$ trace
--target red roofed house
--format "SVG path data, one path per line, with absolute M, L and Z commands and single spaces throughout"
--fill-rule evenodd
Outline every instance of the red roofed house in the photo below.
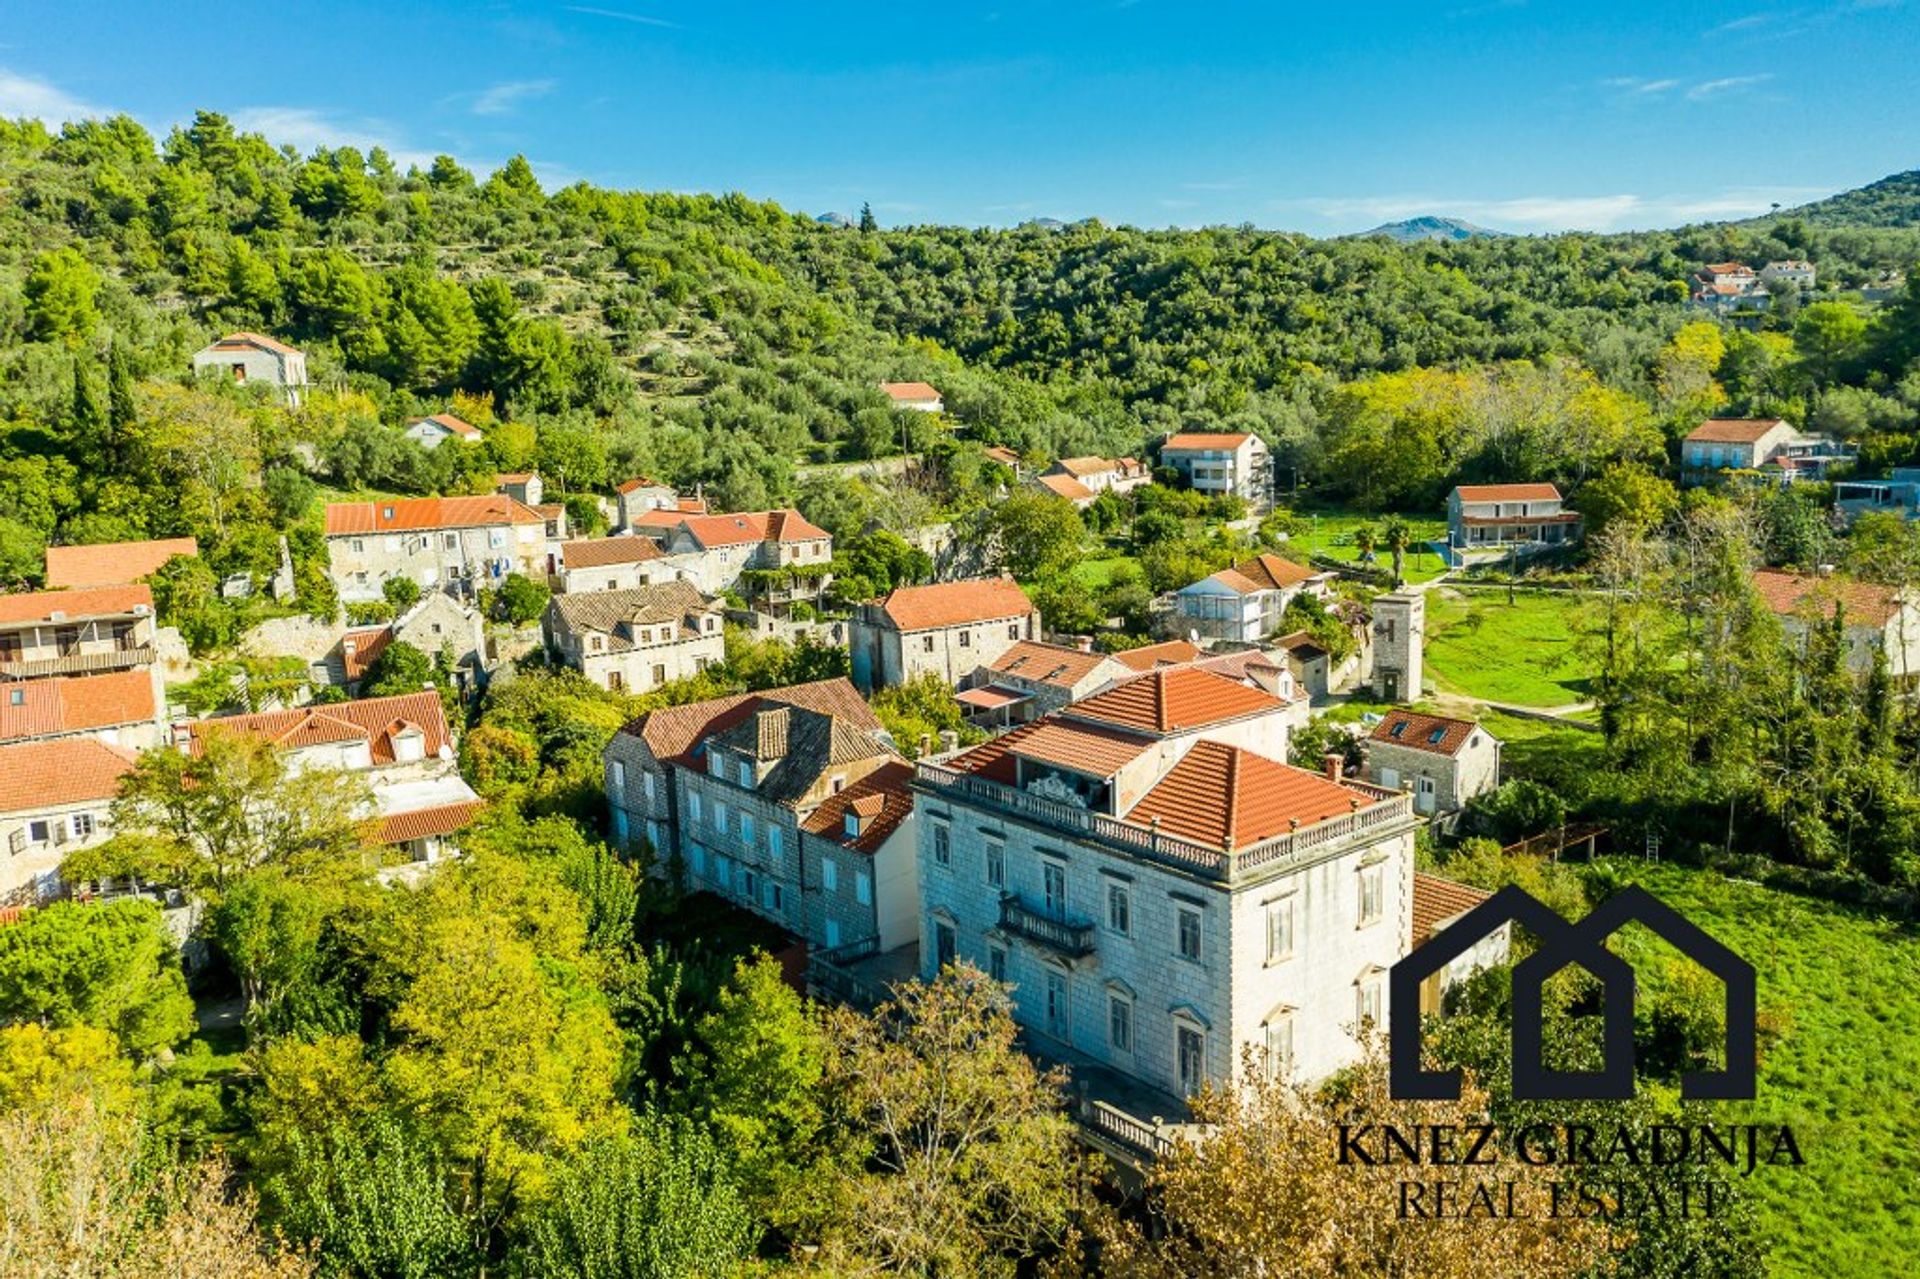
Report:
M 1890 676 L 1905 683 L 1920 676 L 1920 606 L 1911 594 L 1887 587 L 1836 576 L 1803 575 L 1782 570 L 1760 569 L 1752 575 L 1755 588 L 1765 606 L 1778 617 L 1789 640 L 1803 646 L 1813 623 L 1841 613 L 1845 621 L 1848 669 L 1863 675 L 1873 670 L 1875 651 L 1884 652 Z
M 309 383 L 303 352 L 269 337 L 251 332 L 236 332 L 221 338 L 194 354 L 192 361 L 196 375 L 210 369 L 237 384 L 265 384 L 279 389 L 289 406 L 298 406 Z
M 119 778 L 134 765 L 133 752 L 86 737 L 0 745 L 0 839 L 7 855 L 0 863 L 0 906 L 32 905 L 61 895 L 58 870 L 67 853 L 104 841 L 110 833 L 110 804 L 117 794 Z
M 1490 896 L 1487 891 L 1424 873 L 1414 874 L 1411 931 L 1411 947 L 1418 948 Z M 1419 1012 L 1423 1015 L 1441 1012 L 1443 991 L 1481 969 L 1504 963 L 1508 959 L 1512 928 L 1510 920 L 1491 930 L 1474 945 L 1427 978 L 1421 985 Z
M 1082 1110 L 1096 1142 L 1132 1158 L 1153 1117 L 1181 1118 L 1184 1096 L 1241 1076 L 1244 1049 L 1253 1049 L 1255 1068 L 1315 1081 L 1360 1058 L 1359 1025 L 1386 1023 L 1386 970 L 1408 950 L 1415 818 L 1409 796 L 1282 763 L 1273 726 L 1284 721 L 1289 704 L 1222 675 L 1186 666 L 1141 675 L 964 752 L 915 765 L 924 975 L 958 957 L 1009 983 L 1015 1016 L 1037 1049 L 1102 1067 L 1077 1078 L 1097 1103 Z M 1132 1083 L 1131 1097 L 1103 1089 L 1110 1071 Z
M 1689 485 L 1708 483 L 1727 470 L 1760 470 L 1779 483 L 1788 484 L 1801 479 L 1820 480 L 1834 463 L 1853 460 L 1858 450 L 1822 433 L 1803 433 L 1782 419 L 1709 419 L 1689 433 L 1681 444 L 1682 482 Z
M 944 412 L 943 400 L 938 390 L 926 382 L 881 382 L 880 388 L 887 396 L 895 408 L 934 413 Z
M 674 488 L 644 476 L 637 476 L 616 485 L 617 515 L 616 528 L 631 530 L 635 519 L 648 512 L 658 510 L 674 510 L 680 508 L 680 500 Z M 690 513 L 706 513 L 702 503 L 699 511 Z
M 0 595 L 0 741 L 88 733 L 138 749 L 161 739 L 164 698 L 159 667 L 155 663 L 155 617 L 152 593 L 147 585 L 135 584 Z
M 782 509 L 748 513 L 702 514 L 663 510 L 645 513 L 635 522 L 634 531 L 657 541 L 668 557 L 666 568 L 710 597 L 736 590 L 749 598 L 749 602 L 779 614 L 796 602 L 818 600 L 830 578 L 828 570 L 832 556 L 832 535 L 807 521 L 796 509 Z
M 563 593 L 636 589 L 675 576 L 665 563 L 666 553 L 651 537 L 623 534 L 601 538 L 565 542 L 559 549 L 558 590 Z
M 688 886 L 716 894 L 762 916 L 826 953 L 855 947 L 870 953 L 894 950 L 918 937 L 910 769 L 894 750 L 868 705 L 846 679 L 838 678 L 654 710 L 616 732 L 603 753 L 615 844 L 652 850 L 654 873 L 680 875 Z
M 1177 469 L 1192 489 L 1211 495 L 1236 494 L 1248 502 L 1256 511 L 1263 511 L 1273 503 L 1273 465 L 1269 449 L 1257 435 L 1243 432 L 1183 432 L 1168 437 L 1160 448 L 1160 465 Z
M 0 742 L 86 736 L 132 750 L 144 749 L 165 740 L 164 701 L 156 665 L 104 674 L 64 676 L 27 680 L 0 680 Z
M 1365 778 L 1384 789 L 1412 791 L 1415 811 L 1425 815 L 1456 813 L 1472 798 L 1499 786 L 1501 743 L 1475 721 L 1392 710 L 1376 725 L 1365 743 Z
M 1044 472 L 1041 478 L 1043 484 L 1048 477 L 1073 479 L 1095 495 L 1108 490 L 1119 494 L 1128 492 L 1152 482 L 1151 471 L 1143 462 L 1132 458 L 1111 459 L 1095 456 L 1061 458 Z
M 197 755 L 213 734 L 239 734 L 268 742 L 288 757 L 289 768 L 325 767 L 367 773 L 372 793 L 372 810 L 365 816 L 378 819 L 376 842 L 402 849 L 412 862 L 432 862 L 454 852 L 453 837 L 476 817 L 485 804 L 458 774 L 454 737 L 437 690 L 307 706 L 294 709 L 182 722 L 174 726 L 174 745 Z
M 131 584 L 157 571 L 176 556 L 197 556 L 197 540 L 191 537 L 158 540 L 50 547 L 46 550 L 46 584 L 49 589 L 60 589 Z
M 440 589 L 463 596 L 482 586 L 497 586 L 512 572 L 544 580 L 547 569 L 547 518 L 539 511 L 501 492 L 487 495 L 328 503 L 324 516 L 331 575 L 342 600 L 351 603 L 382 599 L 384 581 L 394 577 L 409 577 L 425 590 Z
M 1566 508 L 1558 488 L 1549 482 L 1457 486 L 1447 499 L 1450 559 L 1458 562 L 1534 552 L 1559 547 L 1579 540 L 1582 517 Z
M 1192 638 L 1258 643 L 1279 630 L 1288 604 L 1301 592 L 1326 597 L 1330 575 L 1265 552 L 1180 589 L 1174 596 L 1174 622 Z
M 408 419 L 403 434 L 427 449 L 433 449 L 451 439 L 467 445 L 476 445 L 484 441 L 484 432 L 448 411 L 436 414 Z
M 931 672 L 951 687 L 957 687 L 984 664 L 991 664 L 1016 643 L 1040 638 L 1042 619 L 1025 593 L 1011 578 L 997 577 L 898 588 L 881 599 L 861 605 L 848 627 L 852 677 L 857 687 L 867 690 L 901 684 Z
M 1098 494 L 1080 480 L 1070 475 L 1049 473 L 1034 477 L 1033 483 L 1038 488 L 1069 501 L 1079 510 L 1083 510 L 1097 500 Z
M 1110 655 L 1092 651 L 1090 647 L 1068 647 L 1034 640 L 1015 643 L 990 662 L 981 663 L 968 681 L 970 686 L 956 695 L 970 720 L 981 725 L 998 726 L 1027 722 L 1085 697 L 1135 673 Z

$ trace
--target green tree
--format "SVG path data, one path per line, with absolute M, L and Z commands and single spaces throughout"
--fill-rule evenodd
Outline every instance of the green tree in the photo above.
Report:
M 61 341 L 76 347 L 91 334 L 99 319 L 95 300 L 101 282 L 97 270 L 73 247 L 64 247 L 39 256 L 28 276 L 23 291 L 28 329 L 33 338 L 44 341 Z
M 1811 303 L 1801 310 L 1794 324 L 1793 341 L 1802 369 L 1816 390 L 1832 384 L 1848 364 L 1860 356 L 1865 350 L 1868 328 L 1865 318 L 1851 304 L 1835 301 Z
M 447 1202 L 445 1166 L 437 1148 L 409 1134 L 396 1118 L 382 1114 L 359 1122 L 288 1132 L 283 1166 L 266 1181 L 266 1196 L 278 1205 L 280 1224 L 293 1237 L 318 1241 L 327 1274 L 380 1276 L 384 1279 L 436 1279 L 467 1270 L 470 1246 L 465 1223 Z
M 362 693 L 367 696 L 386 696 L 417 692 L 438 684 L 432 658 L 417 648 L 401 640 L 391 640 L 380 652 L 362 678 Z
M 382 584 L 382 597 L 399 612 L 404 612 L 418 602 L 421 596 L 421 588 L 417 582 L 410 577 L 396 576 L 387 578 Z
M 1588 535 L 1597 537 L 1616 527 L 1642 534 L 1662 526 L 1678 509 L 1678 493 L 1672 484 L 1645 467 L 1634 463 L 1615 463 L 1582 486 L 1574 501 L 1586 523 Z
M 496 594 L 495 601 L 497 611 L 500 618 L 517 626 L 528 626 L 540 620 L 551 597 L 551 590 L 544 584 L 519 573 L 511 573 L 503 581 Z
M 0 1023 L 34 1022 L 49 1027 L 90 1026 L 113 1033 L 128 1055 L 142 1061 L 182 1041 L 193 1030 L 193 1010 L 171 938 L 156 904 L 140 899 L 96 904 L 58 902 L 29 912 L 0 931 Z
M 1067 569 L 1077 557 L 1086 539 L 1083 523 L 1071 503 L 1050 493 L 1019 491 L 981 513 L 977 536 L 988 567 L 1006 571 L 1021 580 L 1033 580 Z

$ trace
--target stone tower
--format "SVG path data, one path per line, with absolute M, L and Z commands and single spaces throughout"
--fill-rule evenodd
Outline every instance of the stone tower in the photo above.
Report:
M 1373 619 L 1372 687 L 1376 698 L 1388 702 L 1413 702 L 1422 695 L 1425 597 L 1418 592 L 1393 592 L 1375 597 L 1372 603 Z

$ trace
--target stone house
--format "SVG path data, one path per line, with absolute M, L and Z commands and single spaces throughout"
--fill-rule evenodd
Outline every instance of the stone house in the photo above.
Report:
M 428 592 L 392 622 L 381 626 L 350 629 L 343 634 L 322 665 L 328 683 L 345 688 L 357 697 L 361 680 L 389 643 L 398 639 L 434 659 L 450 651 L 455 674 L 463 683 L 480 678 L 485 665 L 485 620 L 477 610 L 445 593 Z
M 1570 544 L 1580 538 L 1582 520 L 1578 513 L 1567 509 L 1558 488 L 1549 482 L 1457 486 L 1447 497 L 1450 563 L 1458 564 L 1476 559 L 1496 559 L 1518 550 L 1522 555 Z
M 557 590 L 565 594 L 618 590 L 632 590 L 676 576 L 659 544 L 648 536 L 628 535 L 565 542 L 560 548 Z
M 325 516 L 325 534 L 332 578 L 343 602 L 364 602 L 381 599 L 383 582 L 392 577 L 409 577 L 425 590 L 439 589 L 464 595 L 484 586 L 497 586 L 512 572 L 543 580 L 546 573 L 547 520 L 540 512 L 504 494 L 392 500 L 327 504 Z
M 981 664 L 956 696 L 970 720 L 988 728 L 1028 722 L 1083 698 L 1135 673 L 1109 655 L 1092 651 L 1090 647 L 1071 647 L 1031 640 L 1015 643 L 990 662 Z
M 1774 481 L 1788 484 L 1798 479 L 1820 480 L 1834 463 L 1852 460 L 1855 450 L 1824 434 L 1802 432 L 1782 419 L 1709 419 L 1689 433 L 1681 444 L 1682 483 L 1692 485 L 1708 483 L 1729 470 L 1765 470 Z
M 495 476 L 495 491 L 510 497 L 523 504 L 538 509 L 544 502 L 544 481 L 537 472 L 512 472 L 500 473 Z
M 1414 877 L 1412 917 L 1412 945 L 1416 949 L 1492 895 L 1488 892 L 1429 874 L 1416 873 Z M 1421 985 L 1419 1009 L 1422 1016 L 1441 1012 L 1443 991 L 1482 969 L 1505 963 L 1510 950 L 1512 927 L 1510 920 L 1491 931 L 1471 948 L 1428 977 Z
M 1107 491 L 1123 494 L 1152 483 L 1151 470 L 1141 461 L 1131 458 L 1112 459 L 1095 456 L 1061 458 L 1044 472 L 1043 476 L 1070 477 L 1095 494 Z
M 991 664 L 1013 645 L 1041 637 L 1041 617 L 1019 584 L 1003 576 L 898 588 L 879 600 L 861 605 L 848 627 L 852 679 L 863 691 L 902 684 L 928 672 L 936 674 L 951 687 L 957 687 L 983 664 Z
M 1275 638 L 1274 647 L 1283 653 L 1296 681 L 1313 699 L 1324 699 L 1330 692 L 1332 674 L 1330 652 L 1304 631 L 1297 631 Z
M 45 556 L 46 569 L 45 578 L 47 589 L 68 589 L 131 584 L 157 571 L 177 556 L 198 556 L 197 539 L 184 537 L 157 540 L 48 547 Z
M 918 929 L 912 806 L 906 790 L 906 771 L 869 706 L 847 680 L 839 678 L 655 710 L 622 728 L 604 750 L 613 841 L 623 848 L 644 844 L 654 852 L 654 873 L 682 875 L 689 888 L 711 892 L 769 919 L 814 947 L 829 950 L 853 946 L 890 951 L 913 941 Z
M 134 752 L 85 737 L 0 745 L 0 840 L 7 853 L 0 865 L 0 906 L 32 905 L 61 895 L 60 867 L 67 853 L 105 841 L 111 833 L 110 806 L 118 791 L 119 779 L 134 765 Z
M 94 675 L 75 675 L 0 682 L 0 743 L 85 736 L 136 751 L 160 744 L 166 737 L 165 705 L 159 666 L 149 666 Z
M 641 518 L 655 512 L 664 512 L 688 515 L 708 514 L 706 502 L 698 498 L 681 498 L 673 487 L 644 476 L 636 476 L 616 486 L 616 529 L 633 531 Z
M 1366 780 L 1384 789 L 1410 791 L 1416 813 L 1428 816 L 1456 813 L 1473 797 L 1495 789 L 1500 783 L 1501 742 L 1474 721 L 1395 709 L 1386 714 L 1364 742 Z
M 1175 591 L 1172 623 L 1191 638 L 1258 644 L 1280 627 L 1288 603 L 1303 592 L 1325 597 L 1329 592 L 1330 573 L 1321 572 L 1270 553 L 1262 553 Z
M 298 407 L 309 384 L 304 353 L 275 339 L 251 332 L 236 332 L 221 338 L 196 352 L 192 358 L 195 374 L 212 369 L 236 384 L 263 384 L 276 388 L 290 407 Z
M 674 680 L 688 677 L 725 659 L 721 608 L 684 581 L 673 580 L 631 590 L 598 591 L 553 596 L 542 620 L 548 652 L 553 660 L 583 673 L 595 685 L 613 690 L 648 692 Z
M 672 560 L 676 573 L 710 596 L 737 591 L 759 610 L 781 616 L 796 602 L 817 602 L 830 578 L 832 536 L 806 520 L 797 510 L 786 509 L 747 513 L 699 515 L 659 510 L 641 515 L 633 531 L 654 539 Z
M 1083 1118 L 1148 1129 L 1148 1113 L 1178 1117 L 1183 1096 L 1241 1076 L 1242 1048 L 1252 1047 L 1259 1068 L 1311 1082 L 1358 1059 L 1360 1027 L 1386 1023 L 1386 970 L 1409 949 L 1415 819 L 1409 797 L 1282 764 L 1271 725 L 1283 704 L 1221 676 L 1188 669 L 1153 672 L 952 757 L 917 763 L 914 783 L 922 901 L 922 971 L 961 957 L 1010 984 L 1015 1016 L 1039 1052 L 1091 1062 L 1132 1082 L 1131 1096 L 1083 1109 Z M 1075 1081 L 1100 1089 L 1100 1070 Z
M 1789 642 L 1804 647 L 1812 626 L 1839 613 L 1845 622 L 1848 669 L 1860 676 L 1872 671 L 1876 653 L 1884 654 L 1889 675 L 1898 682 L 1911 683 L 1920 677 L 1920 605 L 1909 592 L 1834 575 L 1808 575 L 1762 568 L 1753 572 L 1753 584 L 1763 604 L 1778 617 Z
M 1813 263 L 1803 260 L 1777 260 L 1766 263 L 1759 272 L 1759 281 L 1770 289 L 1776 289 L 1781 285 L 1788 285 L 1801 290 L 1813 290 L 1817 281 L 1817 272 Z
M 1243 498 L 1256 512 L 1270 508 L 1273 497 L 1273 465 L 1269 449 L 1256 434 L 1237 432 L 1183 432 L 1167 437 L 1160 449 L 1160 464 L 1178 471 L 1191 489 L 1213 496 L 1232 494 Z
M 426 449 L 433 449 L 450 440 L 456 440 L 465 445 L 476 445 L 484 441 L 484 432 L 448 411 L 421 417 L 409 418 L 403 431 L 404 435 Z

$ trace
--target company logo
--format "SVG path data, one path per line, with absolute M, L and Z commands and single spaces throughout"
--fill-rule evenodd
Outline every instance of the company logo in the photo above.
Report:
M 1605 949 L 1604 941 L 1626 923 L 1641 923 L 1722 981 L 1725 991 L 1725 1069 L 1688 1072 L 1681 1081 L 1684 1099 L 1721 1100 L 1751 1099 L 1755 1096 L 1757 991 L 1754 968 L 1641 886 L 1628 886 L 1573 925 L 1519 887 L 1509 885 L 1467 912 L 1392 967 L 1389 977 L 1389 1087 L 1394 1098 L 1412 1100 L 1458 1100 L 1462 1086 L 1459 1069 L 1429 1070 L 1422 1068 L 1420 985 L 1502 925 L 1519 922 L 1539 939 L 1539 949 L 1512 969 L 1513 1096 L 1521 1099 L 1552 1100 L 1627 1099 L 1635 1095 L 1633 1030 L 1636 987 L 1632 967 Z M 1543 986 L 1548 978 L 1569 965 L 1579 965 L 1600 981 L 1603 988 L 1603 1066 L 1597 1071 L 1548 1070 L 1543 1061 Z

